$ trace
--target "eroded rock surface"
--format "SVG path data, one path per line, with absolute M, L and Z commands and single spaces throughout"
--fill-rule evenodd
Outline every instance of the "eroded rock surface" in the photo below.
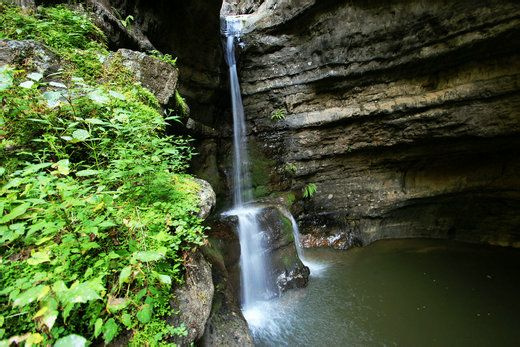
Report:
M 179 74 L 177 68 L 168 63 L 143 53 L 127 49 L 121 49 L 110 55 L 107 64 L 115 60 L 120 60 L 125 67 L 134 74 L 135 78 L 145 87 L 151 91 L 155 95 L 162 106 L 168 105 L 174 99 Z
M 206 219 L 208 217 L 215 206 L 216 202 L 216 196 L 214 191 L 211 185 L 207 181 L 200 179 L 195 179 L 195 182 L 199 185 L 200 189 L 198 195 L 200 203 L 199 204 L 200 210 L 197 216 L 202 219 Z
M 253 346 L 253 341 L 247 323 L 242 314 L 239 302 L 239 267 L 240 247 L 238 239 L 230 224 L 217 221 L 210 223 L 211 228 L 209 232 L 208 243 L 203 249 L 205 256 L 212 265 L 212 269 L 213 281 L 215 285 L 215 293 L 210 317 L 208 321 L 204 335 L 201 341 L 201 345 L 208 346 Z
M 169 323 L 176 327 L 184 324 L 188 332 L 187 336 L 181 337 L 175 337 L 175 343 L 181 346 L 188 346 L 202 337 L 204 332 L 206 323 L 209 317 L 214 293 L 214 289 L 210 264 L 206 261 L 201 253 L 192 254 L 186 265 L 186 280 L 184 285 L 174 291 L 174 300 L 172 304 L 173 309 L 179 313 L 169 318 Z
M 304 265 L 299 258 L 296 250 L 292 224 L 290 219 L 286 215 L 281 207 L 273 205 L 262 206 L 262 210 L 258 213 L 258 218 L 260 229 L 265 233 L 265 246 L 267 250 L 266 258 L 269 262 L 268 266 L 270 271 L 269 275 L 271 283 L 276 285 L 273 291 L 281 293 L 293 288 L 301 288 L 306 286 L 308 282 L 309 273 L 309 268 Z
M 263 155 L 271 160 L 263 175 L 269 180 L 267 193 L 295 193 L 297 199 L 306 183 L 316 183 L 318 190 L 312 198 L 298 200 L 293 208 L 298 215 L 302 232 L 312 235 L 308 244 L 338 243 L 338 249 L 368 243 L 381 238 L 425 236 L 515 246 L 520 246 L 520 92 L 520 4 L 516 2 L 492 0 L 480 2 L 468 1 L 360 1 L 268 0 L 248 4 L 253 27 L 242 39 L 245 45 L 239 60 L 242 89 L 250 140 L 257 143 Z M 271 115 L 276 111 L 285 115 L 285 119 L 273 122 Z
M 60 66 L 60 58 L 42 43 L 30 40 L 16 41 L 18 40 L 0 40 L 0 65 L 11 64 L 9 65 L 23 66 L 30 70 L 34 70 L 46 76 L 57 71 Z

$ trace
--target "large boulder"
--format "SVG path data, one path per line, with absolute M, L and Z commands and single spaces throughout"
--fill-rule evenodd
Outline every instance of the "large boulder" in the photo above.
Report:
M 289 289 L 305 287 L 307 285 L 310 272 L 308 267 L 305 266 L 299 258 L 295 243 L 293 226 L 291 221 L 288 217 L 288 212 L 282 206 L 272 205 L 264 205 L 257 217 L 261 229 L 265 234 L 264 243 L 267 252 L 266 256 L 269 266 L 269 276 L 268 280 L 275 285 L 274 291 L 280 294 Z
M 60 62 L 59 57 L 43 44 L 32 40 L 16 41 L 18 40 L 0 40 L 0 65 L 11 64 L 9 65 L 23 66 L 29 71 L 37 71 L 45 76 L 58 71 Z
M 240 248 L 239 241 L 236 234 L 232 229 L 229 224 L 217 222 L 212 222 L 211 227 L 208 244 L 203 248 L 204 255 L 212 265 L 213 280 L 215 287 L 215 292 L 211 314 L 207 324 L 204 335 L 201 341 L 201 345 L 206 346 L 253 346 L 253 341 L 246 321 L 241 312 L 238 298 L 239 286 L 239 266 Z
M 144 53 L 126 49 L 119 49 L 116 53 L 111 53 L 105 64 L 110 64 L 116 60 L 120 60 L 125 67 L 134 74 L 135 78 L 145 87 L 151 91 L 157 98 L 160 104 L 164 107 L 173 102 L 175 95 L 179 73 L 177 68 L 170 64 L 148 55 Z
M 216 202 L 216 195 L 211 185 L 207 181 L 200 179 L 195 179 L 195 181 L 199 186 L 200 188 L 198 192 L 200 210 L 197 216 L 202 219 L 206 219 L 208 217 L 215 206 Z
M 174 299 L 172 303 L 172 308 L 179 313 L 172 316 L 168 321 L 171 325 L 178 326 L 184 324 L 188 332 L 187 336 L 177 337 L 174 340 L 176 344 L 183 346 L 189 346 L 194 342 L 200 339 L 203 335 L 205 328 L 211 309 L 213 299 L 214 289 L 211 267 L 200 252 L 191 255 L 185 266 L 186 268 L 185 284 L 174 291 Z

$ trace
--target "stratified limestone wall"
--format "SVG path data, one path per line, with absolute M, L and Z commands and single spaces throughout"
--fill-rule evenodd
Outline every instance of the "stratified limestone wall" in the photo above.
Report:
M 422 236 L 447 237 L 470 241 L 520 246 L 520 4 L 516 1 L 441 1 L 433 0 L 394 1 L 269 0 L 238 2 L 239 10 L 256 11 L 251 17 L 250 32 L 243 37 L 245 45 L 240 58 L 240 74 L 251 139 L 271 162 L 264 174 L 269 177 L 268 191 L 273 192 L 298 192 L 308 182 L 316 183 L 318 191 L 312 198 L 296 204 L 293 210 L 298 213 L 308 245 L 320 243 L 346 247 L 354 242 L 368 243 L 381 238 Z M 285 120 L 273 121 L 270 116 L 274 110 L 284 110 Z

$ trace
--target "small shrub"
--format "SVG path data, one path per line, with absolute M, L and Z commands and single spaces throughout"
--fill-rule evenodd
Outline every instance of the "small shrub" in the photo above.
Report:
M 132 15 L 128 15 L 124 20 L 120 20 L 121 24 L 126 28 L 129 29 L 134 20 L 134 17 Z
M 280 108 L 275 110 L 271 113 L 271 120 L 276 121 L 280 121 L 285 119 L 286 117 L 286 113 L 285 109 Z
M 153 51 L 148 51 L 148 54 L 154 58 L 172 65 L 172 66 L 176 66 L 177 60 L 177 58 L 173 58 L 170 54 L 164 54 L 156 50 L 151 50 Z
M 304 198 L 310 198 L 316 193 L 317 189 L 317 188 L 316 184 L 312 183 L 309 183 L 303 188 L 302 193 Z
M 182 97 L 178 91 L 177 89 L 175 92 L 175 100 L 176 106 L 182 116 L 188 116 L 189 114 L 189 107 L 186 102 L 184 98 Z

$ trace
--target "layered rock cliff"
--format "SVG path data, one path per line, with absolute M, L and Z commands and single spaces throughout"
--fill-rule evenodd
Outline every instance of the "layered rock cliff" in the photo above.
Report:
M 519 155 L 520 143 L 520 5 L 513 1 L 356 1 L 270 0 L 266 1 L 239 1 L 224 6 L 227 13 L 253 13 L 246 18 L 246 33 L 242 39 L 244 46 L 240 59 L 240 73 L 250 139 L 258 153 L 252 156 L 259 160 L 256 187 L 259 194 L 295 192 L 296 197 L 306 184 L 315 182 L 319 191 L 310 199 L 301 199 L 294 206 L 308 245 L 331 244 L 341 248 L 357 243 L 365 244 L 381 238 L 404 237 L 446 237 L 470 241 L 520 246 L 520 159 Z M 272 120 L 273 113 L 283 120 Z
M 230 0 L 226 0 L 222 14 L 246 14 L 246 26 L 239 66 L 248 126 L 255 196 L 281 196 L 290 201 L 297 197 L 291 209 L 297 216 L 307 245 L 331 245 L 341 248 L 389 237 L 446 237 L 469 241 L 518 246 L 520 241 L 520 180 L 518 176 L 520 140 L 519 89 L 520 5 L 513 1 L 500 0 L 470 1 L 434 1 Z M 191 107 L 191 131 L 198 141 L 200 155 L 194 162 L 194 171 L 210 182 L 217 192 L 220 206 L 225 202 L 231 153 L 229 98 L 226 83 L 226 70 L 219 37 L 218 13 L 220 2 L 199 2 L 159 1 L 149 4 L 142 1 L 110 0 L 123 16 L 135 14 L 134 23 L 157 49 L 178 55 L 181 62 L 180 87 Z M 316 183 L 318 191 L 311 199 L 302 199 L 301 189 L 308 183 Z M 273 114 L 285 119 L 271 120 Z

